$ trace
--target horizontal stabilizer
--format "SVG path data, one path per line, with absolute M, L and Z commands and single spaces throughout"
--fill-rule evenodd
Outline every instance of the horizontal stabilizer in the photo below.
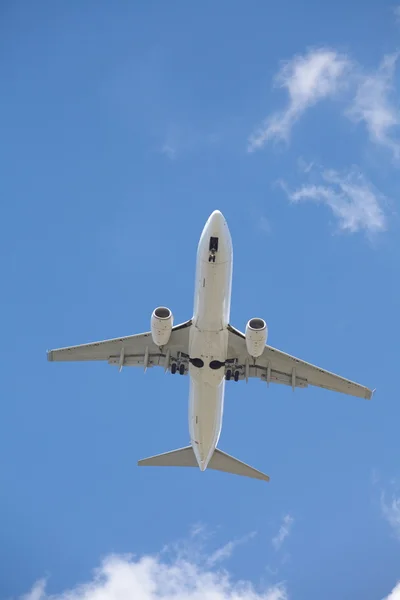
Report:
M 198 464 L 191 445 L 183 448 L 160 454 L 147 458 L 138 461 L 138 466 L 162 466 L 197 467 Z
M 248 477 L 254 478 L 266 481 L 270 480 L 269 476 L 256 469 L 218 449 L 215 449 L 214 453 L 208 465 L 208 468 Z
M 218 449 L 215 449 L 214 453 L 208 465 L 208 469 L 216 470 L 262 480 L 269 481 L 269 476 L 239 460 L 225 453 Z M 183 448 L 146 458 L 138 461 L 138 466 L 164 466 L 187 467 L 199 467 L 191 445 Z

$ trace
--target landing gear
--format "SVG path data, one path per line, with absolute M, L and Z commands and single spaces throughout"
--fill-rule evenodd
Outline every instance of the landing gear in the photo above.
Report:
M 225 374 L 225 378 L 227 381 L 231 380 L 233 374 L 234 381 L 236 382 L 239 380 L 240 374 L 240 370 L 236 369 L 233 373 L 231 368 L 228 368 Z
M 209 258 L 209 262 L 211 262 L 215 263 L 215 258 L 216 258 L 215 254 L 210 254 Z
M 185 366 L 183 363 L 181 365 L 180 363 L 179 370 L 180 375 L 184 375 L 185 371 Z
M 177 370 L 177 365 L 175 362 L 171 364 L 171 374 L 175 374 Z

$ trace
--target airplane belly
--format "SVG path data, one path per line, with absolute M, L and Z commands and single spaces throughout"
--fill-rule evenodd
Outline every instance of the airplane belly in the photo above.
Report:
M 194 311 L 194 323 L 197 328 L 204 331 L 218 331 L 227 326 L 229 320 L 231 289 L 231 282 L 232 264 L 230 260 L 220 263 L 208 263 L 208 261 L 200 260 L 197 269 L 197 278 L 196 293 Z
M 222 424 L 225 378 L 225 370 L 223 364 L 227 355 L 228 333 L 226 329 L 218 331 L 200 331 L 193 325 L 190 336 L 190 357 L 201 359 L 202 363 L 201 367 L 191 364 L 189 365 L 190 385 L 189 410 L 189 428 L 191 441 L 200 469 L 205 470 L 219 439 Z
M 225 382 L 224 378 L 217 387 L 207 381 L 200 381 L 195 379 L 191 379 L 189 421 L 189 427 L 191 442 L 196 458 L 201 470 L 205 470 L 213 454 L 218 442 L 220 435 L 222 423 L 224 388 Z

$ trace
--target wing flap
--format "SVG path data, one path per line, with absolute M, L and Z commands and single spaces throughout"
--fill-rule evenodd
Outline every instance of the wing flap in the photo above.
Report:
M 147 364 L 145 365 L 145 354 L 135 355 L 128 355 L 124 354 L 123 365 L 124 367 L 129 366 L 145 366 L 148 368 L 155 366 L 165 366 L 166 354 L 162 353 L 156 354 L 149 354 L 147 360 Z M 108 364 L 111 365 L 120 366 L 120 356 L 111 356 L 108 360 Z

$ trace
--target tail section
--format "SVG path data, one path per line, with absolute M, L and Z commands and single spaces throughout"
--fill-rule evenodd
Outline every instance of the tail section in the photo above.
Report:
M 215 449 L 214 453 L 208 465 L 208 468 L 225 472 L 262 480 L 269 481 L 269 476 L 239 460 L 225 453 L 218 449 Z M 157 455 L 137 461 L 139 466 L 165 466 L 188 467 L 199 467 L 195 455 L 191 446 L 188 446 L 183 448 Z

